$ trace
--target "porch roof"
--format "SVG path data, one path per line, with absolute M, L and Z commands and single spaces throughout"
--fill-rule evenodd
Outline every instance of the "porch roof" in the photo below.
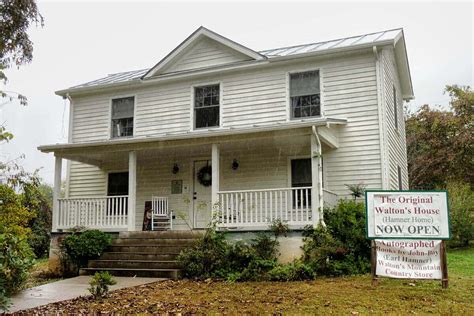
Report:
M 122 139 L 112 139 L 101 141 L 74 143 L 55 144 L 40 146 L 38 148 L 41 152 L 48 153 L 52 152 L 67 159 L 75 160 L 92 164 L 97 165 L 94 161 L 86 159 L 74 159 L 75 156 L 87 154 L 87 151 L 102 152 L 121 152 L 133 150 L 141 150 L 156 147 L 176 146 L 189 145 L 189 141 L 193 139 L 193 144 L 207 144 L 215 142 L 219 142 L 232 141 L 244 137 L 244 138 L 251 134 L 262 135 L 274 133 L 283 133 L 290 130 L 299 130 L 306 134 L 312 132 L 308 128 L 313 126 L 318 127 L 327 127 L 333 125 L 345 125 L 348 119 L 324 117 L 315 119 L 300 120 L 268 125 L 255 125 L 239 128 L 223 128 L 184 132 L 180 133 L 169 133 L 158 136 L 148 137 L 137 137 Z M 326 128 L 325 132 L 321 134 L 323 142 L 325 142 L 331 147 L 337 147 L 337 137 L 334 130 L 333 137 L 325 137 L 330 129 Z

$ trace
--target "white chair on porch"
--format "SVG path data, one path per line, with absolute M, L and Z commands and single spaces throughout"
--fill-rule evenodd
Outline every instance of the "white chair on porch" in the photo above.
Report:
M 152 218 L 151 225 L 152 231 L 157 230 L 172 230 L 173 226 L 173 215 L 169 208 L 168 197 L 164 197 L 152 196 Z

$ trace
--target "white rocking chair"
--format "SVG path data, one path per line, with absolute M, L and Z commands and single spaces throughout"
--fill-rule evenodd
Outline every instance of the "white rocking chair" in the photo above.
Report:
M 152 231 L 157 230 L 168 230 L 166 229 L 172 230 L 173 226 L 173 216 L 172 211 L 169 211 L 168 197 L 164 197 L 152 196 L 152 210 L 151 227 Z

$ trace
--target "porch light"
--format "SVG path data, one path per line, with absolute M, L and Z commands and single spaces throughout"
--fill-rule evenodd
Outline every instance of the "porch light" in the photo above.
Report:
M 232 165 L 232 169 L 235 170 L 237 170 L 239 166 L 239 161 L 238 163 L 237 159 L 233 159 Z
M 180 169 L 177 163 L 175 163 L 172 169 L 172 173 L 175 174 L 177 174 L 178 173 Z

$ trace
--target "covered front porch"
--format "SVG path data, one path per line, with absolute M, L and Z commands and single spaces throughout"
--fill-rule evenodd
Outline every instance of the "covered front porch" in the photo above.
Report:
M 325 151 L 337 150 L 337 126 L 310 126 L 275 131 L 250 132 L 238 135 L 225 135 L 167 140 L 118 142 L 112 141 L 102 145 L 72 144 L 54 150 L 56 158 L 53 216 L 53 231 L 66 231 L 76 227 L 92 228 L 107 231 L 142 231 L 147 220 L 145 209 L 151 205 L 154 211 L 167 212 L 170 223 L 165 229 L 182 230 L 204 229 L 213 223 L 221 230 L 243 231 L 266 230 L 277 219 L 288 224 L 291 229 L 302 229 L 305 225 L 317 225 L 322 218 L 323 205 L 336 204 L 337 195 L 325 188 L 322 156 Z M 60 198 L 61 169 L 64 158 L 68 160 L 68 187 L 65 198 Z M 161 201 L 157 208 L 155 201 Z

